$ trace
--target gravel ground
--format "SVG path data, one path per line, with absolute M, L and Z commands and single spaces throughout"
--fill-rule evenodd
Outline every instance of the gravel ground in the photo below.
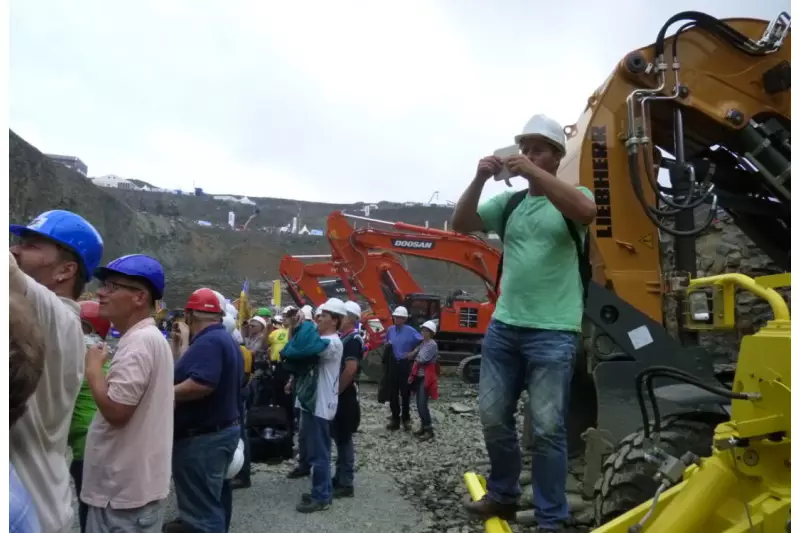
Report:
M 483 531 L 483 524 L 468 520 L 461 508 L 461 503 L 467 494 L 462 475 L 468 471 L 487 472 L 487 458 L 475 407 L 476 388 L 461 383 L 453 377 L 443 376 L 440 386 L 440 399 L 430 403 L 436 431 L 435 440 L 421 443 L 408 433 L 386 431 L 388 407 L 376 403 L 376 385 L 363 384 L 361 388 L 362 422 L 356 438 L 357 469 L 355 498 L 336 501 L 328 511 L 303 516 L 293 510 L 301 495 L 311 487 L 309 479 L 287 480 L 284 475 L 294 466 L 291 462 L 275 465 L 253 465 L 252 488 L 234 491 L 234 513 L 231 531 L 235 533 L 253 533 L 264 531 L 267 525 L 286 531 L 331 532 L 362 531 L 367 528 L 386 533 L 465 533 Z M 574 493 L 569 496 L 578 516 L 585 505 L 577 495 L 578 479 L 573 476 L 568 485 Z M 531 506 L 531 487 L 525 487 L 521 504 Z M 168 521 L 177 516 L 173 495 L 167 514 Z M 520 525 L 512 525 L 513 531 L 525 531 Z M 577 525 L 574 531 L 586 531 Z

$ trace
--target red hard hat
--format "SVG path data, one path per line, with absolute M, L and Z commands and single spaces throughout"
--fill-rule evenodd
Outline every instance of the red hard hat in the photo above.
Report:
M 189 298 L 185 307 L 186 310 L 192 310 L 210 313 L 222 313 L 223 311 L 216 295 L 211 289 L 205 288 L 201 288 L 192 293 Z
M 87 300 L 79 302 L 80 308 L 80 316 L 81 320 L 89 324 L 99 336 L 105 339 L 111 327 L 111 324 L 109 320 L 100 316 L 99 311 L 99 303 L 96 301 Z

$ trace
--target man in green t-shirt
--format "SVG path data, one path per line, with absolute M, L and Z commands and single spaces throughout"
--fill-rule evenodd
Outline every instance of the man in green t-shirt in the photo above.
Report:
M 535 512 L 540 531 L 559 531 L 569 516 L 566 494 L 567 462 L 565 421 L 574 356 L 583 313 L 583 290 L 577 251 L 565 219 L 569 219 L 585 240 L 586 228 L 596 217 L 596 208 L 591 191 L 564 182 L 555 177 L 560 162 L 566 152 L 566 136 L 560 125 L 543 115 L 534 115 L 515 140 L 521 153 L 502 159 L 496 156 L 485 157 L 479 162 L 476 174 L 456 206 L 452 222 L 453 230 L 466 233 L 477 231 L 494 232 L 503 237 L 504 255 L 499 297 L 493 319 L 483 340 L 479 392 L 479 410 L 491 466 L 485 499 L 466 505 L 470 514 L 483 519 L 496 515 L 506 519 L 514 517 L 520 492 L 519 479 L 522 459 L 516 430 L 513 421 L 522 386 L 527 386 L 534 439 L 532 474 Z M 513 191 L 502 193 L 477 206 L 483 187 L 490 178 L 501 174 L 505 167 L 510 175 L 527 179 L 528 192 L 503 225 L 504 213 Z

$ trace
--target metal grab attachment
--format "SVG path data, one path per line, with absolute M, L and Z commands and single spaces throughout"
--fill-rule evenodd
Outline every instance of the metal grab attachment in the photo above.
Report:
M 470 495 L 473 501 L 478 501 L 484 497 L 486 493 L 486 483 L 484 478 L 473 472 L 468 472 L 464 474 L 464 480 Z M 513 533 L 507 521 L 503 520 L 498 517 L 493 517 L 485 521 L 485 533 Z

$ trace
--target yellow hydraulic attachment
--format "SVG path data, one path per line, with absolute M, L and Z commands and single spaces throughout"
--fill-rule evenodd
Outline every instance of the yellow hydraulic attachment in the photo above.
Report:
M 471 497 L 475 501 L 479 501 L 486 493 L 486 483 L 483 477 L 471 472 L 464 473 L 464 479 Z M 503 520 L 498 517 L 494 517 L 485 521 L 485 529 L 486 533 L 513 533 L 507 521 Z
M 690 289 L 710 286 L 724 294 L 732 294 L 735 288 L 744 289 L 766 300 L 771 306 L 774 318 L 758 332 L 742 339 L 732 392 L 731 420 L 716 427 L 712 457 L 707 458 L 659 456 L 661 463 L 657 479 L 663 483 L 652 499 L 595 530 L 594 533 L 738 533 L 756 532 L 773 533 L 789 531 L 790 510 L 791 426 L 791 390 L 790 313 L 785 301 L 775 290 L 741 274 L 724 274 L 692 280 Z M 657 457 L 658 435 L 651 444 Z M 732 322 L 732 317 L 720 316 L 721 323 Z M 733 312 L 733 305 L 723 305 L 724 312 Z

